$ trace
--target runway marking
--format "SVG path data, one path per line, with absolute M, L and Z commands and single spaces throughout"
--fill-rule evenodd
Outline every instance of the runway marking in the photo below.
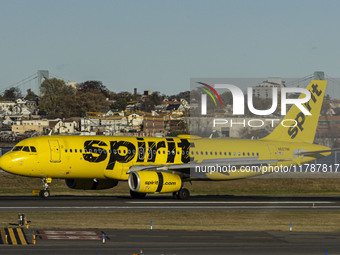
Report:
M 37 232 L 38 236 L 42 239 L 59 240 L 101 240 L 102 238 L 103 232 L 97 231 L 57 231 L 49 230 L 45 231 L 39 230 Z
M 6 234 L 5 235 L 5 231 L 2 227 L 0 230 L 0 234 L 2 242 L 2 244 L 6 244 L 5 236 Z
M 273 206 L 275 205 L 267 206 L 253 206 L 249 205 L 241 206 L 203 206 L 205 207 L 199 206 L 184 206 L 179 205 L 175 206 L 92 206 L 94 207 L 86 206 L 78 206 L 56 207 L 40 207 L 36 206 L 30 207 L 0 207 L 0 211 L 7 210 L 19 210 L 17 209 L 24 210 L 94 210 L 98 209 L 107 210 L 117 210 L 122 209 L 120 210 L 129 209 L 147 209 L 145 210 L 154 209 L 158 210 L 163 209 L 199 209 L 203 210 L 208 209 L 312 209 L 312 203 L 311 205 L 291 206 L 279 206 L 281 205 Z M 321 209 L 340 209 L 340 206 L 331 205 L 331 206 L 324 205 L 322 206 L 317 206 L 314 210 Z
M 43 231 L 39 230 L 38 233 L 42 235 L 74 235 L 87 236 L 85 235 L 93 236 L 97 236 L 102 234 L 101 232 L 97 231 L 57 231 L 51 230 Z
M 221 238 L 221 236 L 182 236 L 180 237 L 187 238 L 202 238 L 207 239 L 208 238 L 212 239 L 217 238 Z
M 163 201 L 165 202 L 159 201 L 132 201 L 131 202 L 127 202 L 125 203 L 134 204 L 182 204 L 180 203 L 187 204 L 314 204 L 312 203 L 319 204 L 323 204 L 336 203 L 332 201 L 266 201 L 268 202 L 262 201 L 257 202 L 255 201 L 248 201 L 250 202 L 244 201 L 245 202 L 239 201 L 186 201 L 182 202 L 178 201 Z
M 8 232 L 13 245 L 17 245 L 17 242 L 15 237 L 14 232 L 12 228 L 8 228 Z
M 16 228 L 20 241 L 22 245 L 27 245 L 27 243 L 23 232 L 21 228 Z
M 163 236 L 157 235 L 158 236 L 154 235 L 129 235 L 129 237 L 144 237 L 153 238 L 151 237 L 163 238 L 170 237 L 167 235 Z

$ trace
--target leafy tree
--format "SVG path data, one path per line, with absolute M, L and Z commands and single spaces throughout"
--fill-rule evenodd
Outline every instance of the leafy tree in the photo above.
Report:
M 102 94 L 107 98 L 111 97 L 110 96 L 110 91 L 103 85 L 101 81 L 87 81 L 78 85 L 78 91 L 82 92 L 83 93 L 100 93 Z
M 78 85 L 78 89 L 76 94 L 77 102 L 73 102 L 77 104 L 76 110 L 77 112 L 77 116 L 85 116 L 87 112 L 98 112 L 109 109 L 109 104 L 107 100 L 110 98 L 110 91 L 99 81 L 87 81 Z
M 12 87 L 4 91 L 4 96 L 3 94 L 4 100 L 11 101 L 15 101 L 17 99 L 22 97 L 22 95 L 20 89 L 17 87 Z
M 156 91 L 157 92 L 152 92 L 149 98 L 153 105 L 159 105 L 161 104 L 163 100 L 163 96 L 160 96 L 160 92 Z
M 31 101 L 32 101 L 36 100 L 37 96 L 31 89 L 27 89 L 27 93 L 25 99 Z
M 54 118 L 60 117 L 61 118 L 66 118 L 72 116 L 72 112 L 75 106 L 70 102 L 73 102 L 73 97 L 75 93 L 73 88 L 67 86 L 63 80 L 54 78 L 50 79 L 46 79 L 41 85 L 41 89 L 42 95 L 41 100 L 39 104 L 40 109 L 46 113 L 47 117 Z

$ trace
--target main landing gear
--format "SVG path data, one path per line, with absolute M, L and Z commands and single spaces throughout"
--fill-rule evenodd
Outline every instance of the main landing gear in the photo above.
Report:
M 190 193 L 188 189 L 184 188 L 180 189 L 179 191 L 175 192 L 173 192 L 173 198 L 183 200 L 188 200 L 190 196 Z
M 42 198 L 48 198 L 50 196 L 49 185 L 52 181 L 52 179 L 50 178 L 42 178 L 43 188 L 43 190 L 40 190 L 39 195 Z
M 131 198 L 138 199 L 140 199 L 145 198 L 146 194 L 147 193 L 143 193 L 135 192 L 131 190 L 130 191 Z

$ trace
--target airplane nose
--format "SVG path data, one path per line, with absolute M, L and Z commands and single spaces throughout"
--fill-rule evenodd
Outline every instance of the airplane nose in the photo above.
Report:
M 4 154 L 6 155 L 1 156 L 0 159 L 0 167 L 2 170 L 10 172 L 12 168 L 12 160 L 11 156 Z

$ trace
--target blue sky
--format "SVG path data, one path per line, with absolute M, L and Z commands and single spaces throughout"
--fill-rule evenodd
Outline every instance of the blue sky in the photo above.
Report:
M 331 77 L 340 77 L 340 32 L 340 1 L 315 1 L 311 0 L 279 1 L 242 0 L 238 1 L 161 0 L 155 1 L 138 1 L 70 0 L 66 1 L 36 0 L 0 0 L 0 34 L 1 62 L 0 91 L 42 69 L 67 80 L 81 82 L 88 80 L 100 80 L 112 91 L 131 91 L 137 86 L 139 92 L 148 90 L 171 94 L 190 89 L 190 78 L 246 77 L 304 77 L 320 69 Z M 31 86 L 36 86 L 34 81 L 25 85 L 24 90 Z

